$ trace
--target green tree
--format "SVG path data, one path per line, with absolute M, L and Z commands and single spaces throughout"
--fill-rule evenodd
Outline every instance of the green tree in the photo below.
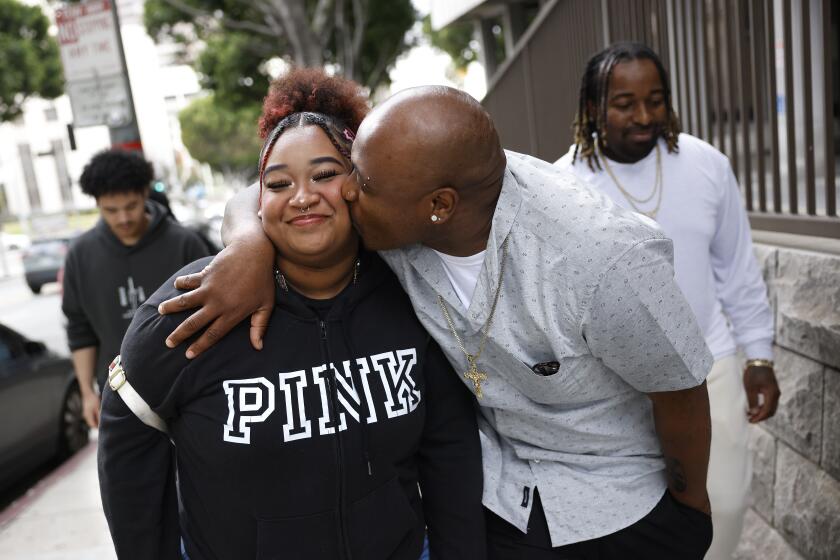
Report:
M 22 105 L 28 97 L 37 96 L 49 99 L 55 98 L 63 94 L 63 80 L 58 46 L 54 38 L 48 34 L 50 23 L 39 6 L 27 6 L 16 0 L 0 0 L 0 123 L 13 120 L 22 114 Z
M 208 164 L 215 170 L 228 175 L 240 175 L 250 179 L 256 172 L 258 155 L 261 148 L 261 142 L 257 133 L 257 123 L 260 112 L 259 105 L 249 104 L 237 109 L 218 104 L 213 94 L 194 101 L 179 113 L 183 142 L 193 157 Z
M 478 59 L 478 53 L 475 46 L 474 37 L 474 24 L 470 22 L 463 22 L 451 24 L 437 31 L 432 29 L 430 16 L 426 16 L 423 20 L 423 33 L 430 38 L 431 45 L 447 53 L 451 57 L 453 64 L 457 70 L 464 72 L 470 63 Z
M 405 35 L 417 18 L 410 0 L 146 0 L 144 17 L 148 33 L 159 40 L 175 40 L 183 45 L 186 56 L 199 51 L 193 58 L 203 86 L 214 91 L 218 104 L 234 107 L 246 102 L 259 102 L 266 93 L 269 79 L 268 61 L 278 58 L 300 66 L 330 66 L 339 74 L 353 79 L 373 90 L 388 83 L 388 69 L 409 45 Z

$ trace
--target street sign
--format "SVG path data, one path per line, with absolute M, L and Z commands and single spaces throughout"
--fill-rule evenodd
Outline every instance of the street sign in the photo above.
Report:
M 97 76 L 108 76 L 122 73 L 122 67 L 117 34 L 110 0 L 90 0 L 82 3 L 66 5 L 56 12 L 56 21 L 58 29 L 58 35 L 65 78 L 69 81 L 93 78 Z
M 83 80 L 71 81 L 66 82 L 66 91 L 70 99 L 72 111 L 74 116 L 74 127 L 81 127 L 99 125 L 107 125 L 111 127 L 123 126 L 131 122 L 131 110 L 125 78 L 121 75 L 101 77 Z
M 131 122 L 131 107 L 126 77 L 124 73 L 118 33 L 112 9 L 112 0 L 89 0 L 76 4 L 67 4 L 56 12 L 59 45 L 65 78 L 74 116 L 74 126 L 78 127 L 98 125 L 121 126 Z

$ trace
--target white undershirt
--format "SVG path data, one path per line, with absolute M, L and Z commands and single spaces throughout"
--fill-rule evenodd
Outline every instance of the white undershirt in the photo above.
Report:
M 482 251 L 473 255 L 464 257 L 458 257 L 435 251 L 440 258 L 445 272 L 451 283 L 455 292 L 462 303 L 465 309 L 469 309 L 477 283 L 478 277 L 484 261 L 486 250 Z

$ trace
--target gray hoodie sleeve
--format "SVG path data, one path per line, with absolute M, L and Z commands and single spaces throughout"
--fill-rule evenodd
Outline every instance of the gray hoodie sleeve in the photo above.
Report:
M 69 347 L 71 351 L 86 347 L 99 346 L 99 340 L 82 305 L 83 301 L 79 276 L 78 263 L 72 248 L 68 253 L 64 264 L 62 310 L 67 319 L 66 331 Z

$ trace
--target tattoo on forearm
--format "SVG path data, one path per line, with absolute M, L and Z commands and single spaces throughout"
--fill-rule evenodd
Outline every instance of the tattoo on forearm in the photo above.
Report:
M 666 469 L 669 485 L 672 489 L 678 492 L 684 492 L 687 488 L 687 482 L 682 464 L 677 459 L 670 457 L 665 457 Z

